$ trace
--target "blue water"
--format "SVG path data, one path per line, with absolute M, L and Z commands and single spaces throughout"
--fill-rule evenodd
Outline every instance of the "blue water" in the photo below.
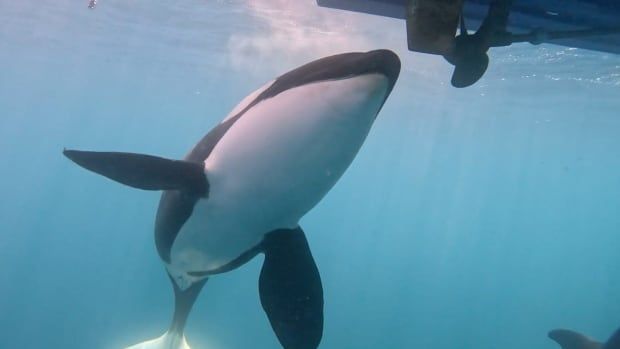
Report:
M 0 348 L 119 348 L 161 335 L 167 327 L 172 309 L 172 291 L 154 247 L 152 229 L 159 194 L 129 189 L 80 169 L 62 156 L 62 147 L 139 152 L 179 158 L 248 93 L 279 74 L 317 57 L 343 51 L 389 48 L 399 53 L 404 64 L 400 79 L 356 160 L 335 188 L 302 222 L 323 280 L 325 295 L 325 329 L 322 348 L 462 348 L 491 349 L 556 348 L 545 333 L 556 326 L 575 329 L 602 340 L 620 325 L 620 56 L 546 45 L 493 49 L 491 66 L 485 78 L 471 88 L 457 90 L 449 86 L 450 66 L 440 58 L 406 52 L 402 21 L 316 8 L 312 0 L 248 2 L 242 1 L 145 1 L 100 0 L 96 10 L 87 10 L 87 1 L 61 0 L 18 1 L 0 0 L 0 231 Z M 210 279 L 196 304 L 188 323 L 187 338 L 193 349 L 278 348 L 277 341 L 259 304 L 257 282 L 261 256 L 236 271 Z

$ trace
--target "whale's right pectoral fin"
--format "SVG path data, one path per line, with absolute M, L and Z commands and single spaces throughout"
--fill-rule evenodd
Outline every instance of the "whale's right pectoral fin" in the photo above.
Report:
M 278 230 L 268 233 L 265 237 L 262 244 L 265 257 L 259 280 L 259 287 L 261 303 L 280 342 L 285 349 L 317 349 L 322 337 L 323 325 L 323 292 L 319 273 L 312 256 L 304 234 L 300 227 L 292 230 L 286 229 Z
M 77 164 L 84 168 L 118 182 L 135 188 L 147 190 L 182 190 L 204 196 L 208 194 L 208 182 L 204 170 L 204 164 L 186 161 L 172 160 L 159 157 L 141 154 L 114 152 L 100 152 L 69 150 L 64 150 L 63 154 Z
M 158 338 L 140 343 L 126 348 L 124 349 L 191 349 L 187 343 L 184 336 L 180 334 L 168 332 L 162 336 Z
M 601 343 L 595 341 L 577 332 L 569 330 L 563 329 L 555 329 L 548 333 L 549 338 L 550 338 L 556 342 L 564 349 L 600 349 L 603 347 Z

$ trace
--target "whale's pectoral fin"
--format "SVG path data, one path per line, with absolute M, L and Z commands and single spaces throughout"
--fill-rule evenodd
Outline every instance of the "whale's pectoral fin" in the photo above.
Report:
M 550 338 L 556 342 L 564 349 L 598 349 L 602 347 L 601 343 L 594 341 L 587 337 L 577 332 L 569 330 L 563 329 L 555 329 L 548 333 L 549 338 Z
M 259 286 L 261 303 L 280 342 L 285 349 L 312 349 L 317 348 L 321 340 L 323 328 L 323 292 L 319 273 L 312 256 L 303 231 L 298 228 L 292 230 L 284 229 L 273 231 L 266 235 L 262 243 L 265 259 L 260 275 Z
M 208 192 L 208 183 L 204 171 L 204 165 L 200 163 L 167 159 L 159 157 L 141 154 L 114 152 L 98 152 L 71 150 L 64 150 L 63 154 L 77 164 L 84 168 L 118 182 L 135 188 L 147 190 L 181 190 L 196 193 L 202 196 L 206 196 Z

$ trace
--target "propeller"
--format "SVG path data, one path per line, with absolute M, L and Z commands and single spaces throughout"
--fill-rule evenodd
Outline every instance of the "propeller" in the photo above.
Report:
M 462 10 L 463 0 L 409 0 L 406 11 L 408 48 L 412 51 L 441 55 L 455 67 L 450 81 L 454 87 L 461 88 L 471 86 L 485 74 L 489 64 L 488 50 L 492 47 L 508 46 L 514 43 L 525 42 L 536 44 L 562 39 L 620 34 L 620 27 L 579 29 L 555 31 L 549 31 L 542 29 L 535 29 L 527 33 L 514 34 L 506 30 L 513 0 L 491 0 L 487 14 L 478 30 L 473 34 L 468 34 Z M 456 31 L 460 25 L 459 35 L 455 37 Z
M 455 66 L 450 83 L 455 87 L 462 88 L 470 86 L 476 82 L 483 76 L 487 69 L 489 64 L 489 57 L 487 52 L 490 47 L 488 38 L 485 30 L 479 30 L 471 36 L 467 31 L 463 15 L 461 13 L 460 20 L 460 33 L 455 39 L 452 52 L 443 56 L 447 61 Z
M 610 35 L 620 33 L 620 28 L 605 28 L 558 31 L 548 31 L 541 29 L 537 29 L 525 34 L 513 34 L 504 30 L 497 31 L 487 30 L 485 24 L 473 35 L 468 34 L 464 24 L 463 16 L 461 15 L 460 21 L 461 21 L 460 35 L 456 37 L 453 50 L 450 55 L 444 55 L 445 59 L 456 67 L 455 68 L 451 79 L 451 83 L 454 87 L 461 88 L 470 86 L 476 82 L 483 76 L 487 69 L 489 64 L 489 57 L 487 53 L 490 47 L 508 46 L 514 43 L 523 42 L 528 42 L 535 45 L 552 40 L 592 36 L 597 35 Z
M 454 87 L 467 87 L 479 80 L 486 71 L 489 63 L 487 52 L 490 46 L 488 42 L 492 32 L 502 27 L 502 23 L 492 16 L 488 16 L 475 34 L 470 35 L 467 30 L 462 12 L 463 0 L 409 0 L 406 9 L 407 41 L 409 50 L 419 52 L 441 55 L 450 63 L 455 66 L 451 82 Z M 500 1 L 501 6 L 493 5 L 489 8 L 489 13 L 499 12 L 498 8 L 506 13 L 506 18 L 508 12 L 503 3 L 510 0 L 493 0 Z M 456 38 L 455 36 L 460 23 L 460 33 Z

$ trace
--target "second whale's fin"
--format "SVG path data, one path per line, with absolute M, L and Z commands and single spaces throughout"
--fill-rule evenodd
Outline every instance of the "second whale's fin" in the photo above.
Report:
M 172 160 L 154 156 L 141 154 L 116 152 L 100 152 L 69 150 L 64 149 L 63 154 L 78 165 L 84 168 L 118 182 L 135 188 L 147 190 L 180 190 L 195 193 L 201 196 L 207 196 L 209 187 L 202 163 L 177 160 Z
M 603 349 L 620 349 L 620 329 L 617 329 L 611 336 L 607 341 L 603 347 Z
M 322 337 L 323 325 L 323 293 L 321 280 L 303 231 L 299 229 L 283 229 L 270 232 L 265 236 L 262 245 L 266 257 L 260 274 L 259 284 L 260 300 L 273 329 L 284 349 L 317 349 Z
M 600 349 L 603 347 L 602 344 L 589 338 L 584 335 L 574 331 L 563 329 L 555 329 L 548 333 L 549 338 L 550 338 L 556 342 L 564 349 Z

